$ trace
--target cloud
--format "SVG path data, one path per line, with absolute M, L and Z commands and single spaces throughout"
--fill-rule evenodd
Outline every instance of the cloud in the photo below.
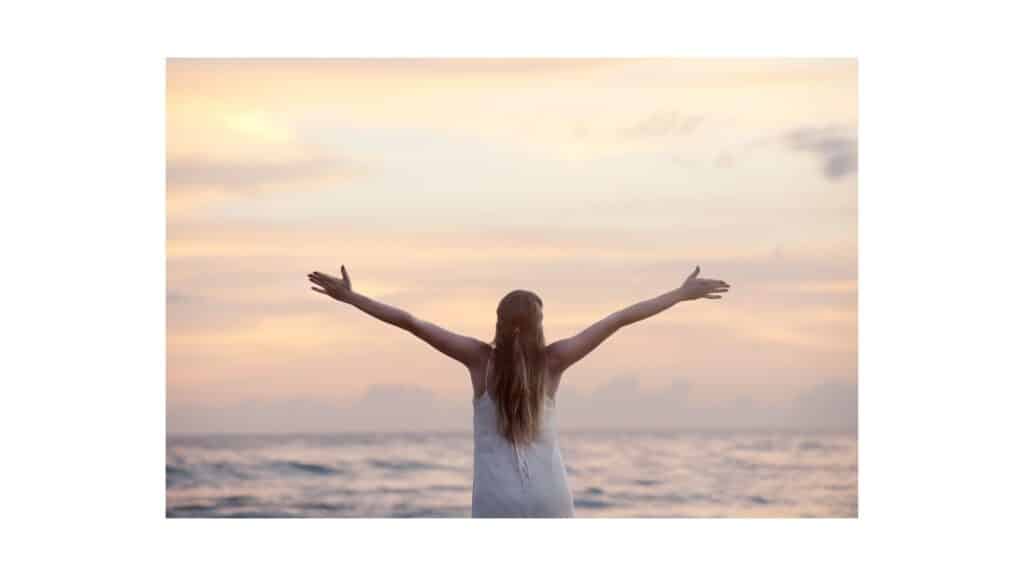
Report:
M 676 380 L 667 388 L 655 390 L 644 390 L 636 377 L 620 376 L 609 381 L 603 386 L 588 392 L 569 385 L 559 391 L 558 396 L 560 422 L 563 426 L 573 428 L 684 428 L 688 426 L 687 415 L 691 410 L 690 387 L 685 381 Z
M 190 295 L 178 290 L 168 289 L 166 297 L 167 306 L 185 304 L 191 301 Z
M 856 385 L 840 382 L 826 382 L 807 391 L 794 400 L 788 408 L 787 420 L 796 426 L 819 429 L 835 428 L 845 430 L 858 430 L 858 394 Z
M 840 382 L 827 382 L 806 390 L 789 401 L 776 404 L 755 401 L 745 395 L 721 402 L 703 401 L 692 398 L 690 384 L 680 378 L 664 389 L 643 389 L 636 378 L 625 376 L 611 379 L 606 385 L 589 392 L 567 386 L 558 393 L 559 421 L 561 429 L 795 429 L 857 431 L 857 385 Z M 268 401 L 253 401 L 221 406 L 195 404 L 170 406 L 168 410 L 168 430 L 172 433 L 323 433 L 347 431 L 403 431 L 470 430 L 472 425 L 472 400 L 468 385 L 464 395 L 437 394 L 425 388 L 405 385 L 378 385 L 369 387 L 361 397 L 348 402 L 327 398 L 302 397 Z
M 273 194 L 291 194 L 323 191 L 330 186 L 349 181 L 365 173 L 365 168 L 343 158 L 312 154 L 307 157 L 289 158 L 297 153 L 293 151 L 279 155 L 269 154 L 257 157 L 219 158 L 195 155 L 168 159 L 166 173 L 168 224 L 176 222 L 182 216 L 189 216 L 212 206 L 218 206 L 240 199 L 256 199 L 263 201 Z M 275 160 L 265 160 L 272 156 Z
M 623 139 L 635 139 L 658 138 L 689 134 L 695 130 L 704 119 L 700 116 L 691 115 L 687 116 L 682 115 L 677 111 L 656 112 L 637 123 L 619 130 L 619 136 Z
M 364 395 L 350 402 L 321 397 L 296 397 L 283 399 L 241 402 L 222 406 L 195 404 L 168 407 L 168 430 L 172 433 L 291 433 L 295 432 L 324 433 L 344 431 L 410 431 L 468 429 L 471 424 L 471 400 L 469 392 L 460 400 L 419 387 L 404 385 L 379 385 L 368 388 Z
M 764 136 L 758 136 L 732 146 L 719 152 L 715 158 L 713 165 L 718 168 L 730 168 L 734 166 L 742 159 L 750 155 L 755 151 L 767 145 L 772 144 L 772 139 Z
M 170 160 L 167 165 L 167 184 L 169 193 L 201 189 L 215 189 L 234 194 L 256 194 L 284 186 L 305 185 L 316 182 L 331 182 L 345 179 L 353 175 L 353 167 L 343 160 L 325 157 L 279 162 L 257 161 L 252 160 L 222 161 L 193 157 Z
M 567 427 L 590 428 L 619 428 L 712 429 L 779 428 L 839 430 L 857 430 L 857 386 L 829 382 L 806 390 L 788 402 L 776 403 L 759 402 L 741 395 L 729 400 L 716 402 L 692 399 L 690 383 L 677 379 L 669 387 L 644 390 L 634 378 L 618 378 L 589 393 L 567 388 L 560 393 L 560 422 Z
M 808 127 L 791 131 L 785 135 L 786 142 L 795 150 L 810 152 L 819 156 L 823 164 L 824 175 L 831 180 L 838 180 L 849 174 L 856 173 L 858 168 L 858 141 L 855 135 L 851 136 L 845 128 L 834 126 Z

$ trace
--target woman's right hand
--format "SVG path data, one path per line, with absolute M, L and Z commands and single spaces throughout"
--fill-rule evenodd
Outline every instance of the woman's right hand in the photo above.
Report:
M 701 269 L 698 265 L 693 272 L 686 278 L 683 284 L 679 289 L 680 301 L 685 301 L 703 298 L 714 299 L 721 299 L 721 294 L 729 291 L 730 285 L 722 280 L 703 278 L 698 278 Z
M 343 264 L 340 269 L 343 277 L 339 278 L 316 271 L 308 274 L 308 279 L 318 286 L 311 287 L 314 291 L 322 293 L 342 302 L 347 302 L 352 293 L 352 288 L 351 281 Z

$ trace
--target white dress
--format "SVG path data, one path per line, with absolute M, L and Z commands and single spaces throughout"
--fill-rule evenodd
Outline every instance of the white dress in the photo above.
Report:
M 574 517 L 574 505 L 559 447 L 557 431 L 557 417 L 555 401 L 546 395 L 538 437 L 528 445 L 516 446 L 499 434 L 495 401 L 487 390 L 473 400 L 474 418 L 474 473 L 472 499 L 472 517 Z

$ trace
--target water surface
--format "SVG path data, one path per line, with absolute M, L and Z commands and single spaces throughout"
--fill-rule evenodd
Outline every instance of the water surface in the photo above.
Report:
M 472 482 L 472 436 L 470 432 L 323 435 L 227 436 L 180 436 L 167 439 L 167 517 L 469 517 Z M 806 432 L 582 431 L 561 431 L 560 440 L 578 517 L 857 517 L 857 441 L 855 433 Z

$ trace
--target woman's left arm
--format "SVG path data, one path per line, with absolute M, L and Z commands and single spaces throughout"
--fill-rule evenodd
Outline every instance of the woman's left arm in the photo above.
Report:
M 472 369 L 485 356 L 489 348 L 487 344 L 479 340 L 449 331 L 433 323 L 417 318 L 404 310 L 380 302 L 354 291 L 346 269 L 341 266 L 342 278 L 339 278 L 319 272 L 313 272 L 308 275 L 309 280 L 315 284 L 311 289 L 329 296 L 341 302 L 349 304 L 377 319 L 407 331 L 424 341 L 440 352 Z

